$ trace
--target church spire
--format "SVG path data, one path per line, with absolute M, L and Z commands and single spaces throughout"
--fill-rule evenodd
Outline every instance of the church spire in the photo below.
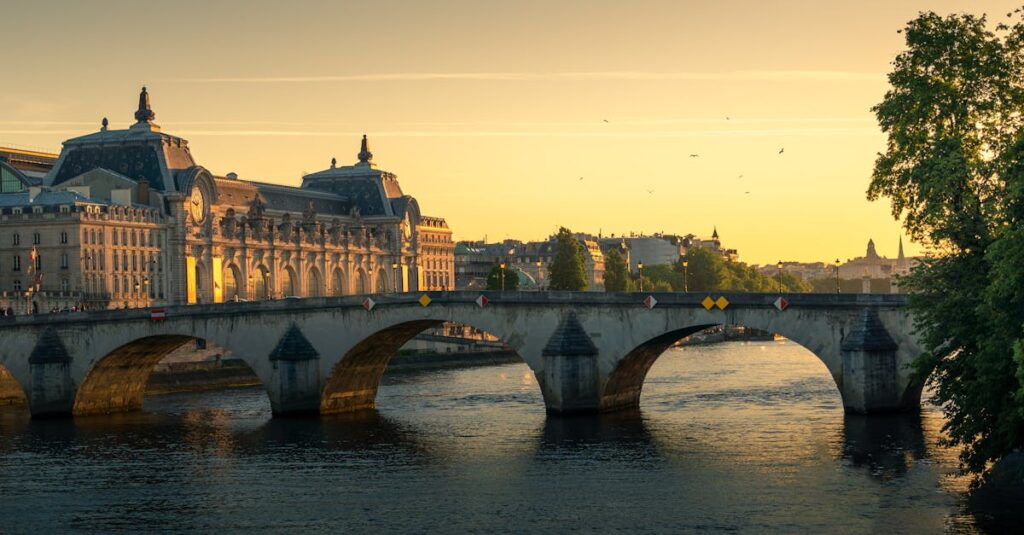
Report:
M 717 240 L 719 239 L 719 236 L 717 232 L 717 226 L 714 226 L 713 234 L 712 235 L 712 239 Z
M 903 261 L 905 258 L 903 244 L 902 240 L 902 236 L 900 236 L 899 239 L 898 260 Z
M 372 160 L 373 154 L 369 151 L 368 144 L 367 136 L 364 134 L 361 141 L 361 148 L 358 154 L 359 164 L 357 165 L 372 165 Z
M 135 113 L 134 116 L 138 124 L 145 123 L 151 123 L 155 118 L 155 114 L 152 110 L 150 104 L 149 95 L 145 86 L 143 86 L 140 93 L 139 98 L 138 108 Z

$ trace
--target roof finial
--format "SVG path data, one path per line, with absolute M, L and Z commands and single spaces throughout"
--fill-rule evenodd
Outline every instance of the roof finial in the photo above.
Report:
M 108 129 L 109 123 L 107 118 L 103 117 L 101 124 L 101 131 L 107 131 Z
M 143 86 L 139 96 L 139 102 L 137 111 L 135 113 L 135 118 L 138 123 L 147 123 L 152 122 L 155 118 L 155 114 L 152 110 L 150 104 L 149 95 L 145 86 Z
M 333 168 L 331 169 L 336 168 L 336 158 L 332 157 L 330 167 Z
M 369 164 L 372 159 L 373 155 L 369 150 L 367 136 L 364 134 L 362 138 L 361 145 L 361 149 L 358 155 L 359 162 L 363 164 Z

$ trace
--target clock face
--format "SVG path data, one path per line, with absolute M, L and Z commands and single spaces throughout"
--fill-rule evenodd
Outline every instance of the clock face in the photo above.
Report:
M 189 210 L 194 220 L 201 223 L 204 220 L 206 208 L 206 201 L 202 189 L 195 186 L 189 200 Z

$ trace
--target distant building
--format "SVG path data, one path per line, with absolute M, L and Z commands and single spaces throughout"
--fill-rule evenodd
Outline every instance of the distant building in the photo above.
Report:
M 482 242 L 459 242 L 456 246 L 455 254 L 456 274 L 456 288 L 468 290 L 485 289 L 487 277 L 493 267 L 504 262 L 509 269 L 515 269 L 520 276 L 519 290 L 539 290 L 548 288 L 549 270 L 556 253 L 556 236 L 551 236 L 548 240 L 535 242 L 522 242 L 510 239 L 500 243 L 487 244 Z M 597 240 L 590 239 L 584 235 L 578 235 L 577 239 L 582 249 L 589 291 L 601 291 L 604 287 L 604 255 Z
M 120 130 L 111 129 L 105 118 L 99 131 L 65 141 L 60 155 L 5 149 L 0 154 L 0 307 L 20 313 L 76 306 L 97 308 L 219 302 L 240 299 L 258 299 L 445 289 L 454 286 L 453 239 L 444 219 L 421 215 L 417 200 L 403 193 L 395 175 L 375 168 L 365 135 L 355 165 L 331 167 L 303 177 L 301 188 L 240 179 L 234 173 L 218 176 L 196 163 L 186 140 L 160 131 L 146 89 L 142 90 L 133 126 Z

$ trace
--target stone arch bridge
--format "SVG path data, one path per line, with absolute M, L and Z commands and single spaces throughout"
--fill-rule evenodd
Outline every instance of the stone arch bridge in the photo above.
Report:
M 33 416 L 107 413 L 141 409 L 144 388 L 151 370 L 168 353 L 195 337 L 210 340 L 245 360 L 266 386 L 275 415 L 342 412 L 373 408 L 379 383 L 391 356 L 415 334 L 446 321 L 462 322 L 492 333 L 510 345 L 535 373 L 549 414 L 608 411 L 637 407 L 646 374 L 660 354 L 681 338 L 715 325 L 736 324 L 778 333 L 804 346 L 824 362 L 835 381 L 847 411 L 867 413 L 917 408 L 921 387 L 913 380 L 908 365 L 920 351 L 902 295 L 802 294 L 787 296 L 790 305 L 782 311 L 775 304 L 779 294 L 656 294 L 545 292 L 438 292 L 369 296 L 376 303 L 367 311 L 365 296 L 301 299 L 167 307 L 163 321 L 154 321 L 148 308 L 16 317 L 0 325 L 0 362 L 23 387 Z M 705 298 L 726 298 L 707 308 Z

